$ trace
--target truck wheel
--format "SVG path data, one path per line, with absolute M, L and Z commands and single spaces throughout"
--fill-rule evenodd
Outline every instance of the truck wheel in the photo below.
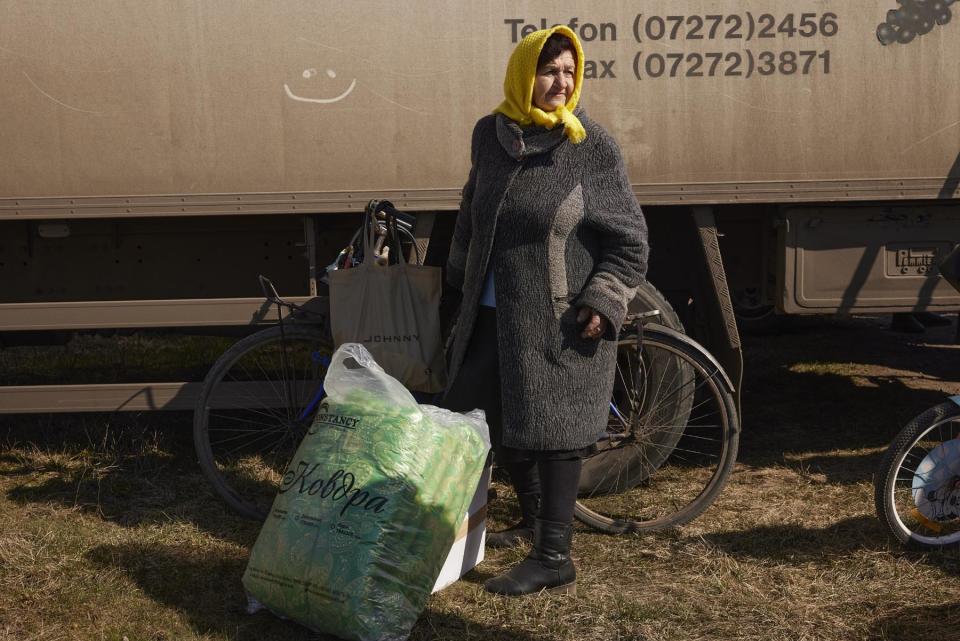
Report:
M 774 306 L 763 302 L 759 292 L 756 288 L 745 288 L 739 290 L 735 289 L 731 291 L 733 309 L 738 328 L 745 333 L 758 333 L 775 329 L 778 325 L 781 317 L 776 314 Z
M 608 474 L 612 466 L 618 469 L 636 469 L 640 467 L 635 459 L 639 457 L 647 458 L 642 468 L 654 471 L 667 459 L 682 434 L 691 410 L 693 397 L 669 398 L 661 409 L 662 424 L 671 425 L 670 429 L 659 431 L 655 436 L 657 442 L 651 444 L 651 448 L 626 448 L 606 449 L 601 447 L 597 454 L 584 459 L 578 494 L 593 496 L 622 492 L 640 482 L 641 478 Z M 632 313 L 657 309 L 661 312 L 658 323 L 680 332 L 685 332 L 677 314 L 659 291 L 648 283 L 644 282 L 629 308 Z M 686 372 L 677 356 L 660 355 L 649 365 L 652 373 L 662 380 L 670 372 Z M 629 363 L 636 359 L 635 344 L 633 340 L 621 340 L 618 349 L 618 368 L 629 367 Z M 624 388 L 624 378 L 617 376 L 613 393 L 613 406 L 623 406 L 623 400 L 634 392 Z M 611 426 L 619 423 L 619 417 L 611 417 Z

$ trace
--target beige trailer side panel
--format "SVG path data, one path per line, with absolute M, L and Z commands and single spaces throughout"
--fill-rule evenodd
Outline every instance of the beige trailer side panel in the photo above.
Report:
M 9 1 L 0 2 L 0 107 L 7 116 L 0 120 L 0 214 L 4 217 L 84 217 L 102 197 L 132 197 L 104 215 L 147 215 L 152 195 L 184 197 L 182 214 L 204 203 L 198 195 L 303 194 L 345 212 L 354 192 L 430 193 L 434 209 L 454 207 L 467 172 L 469 135 L 473 122 L 497 104 L 506 59 L 516 39 L 535 25 L 572 22 L 586 43 L 588 79 L 584 102 L 592 116 L 612 130 L 624 148 L 633 181 L 643 202 L 675 203 L 955 197 L 960 169 L 960 84 L 955 79 L 960 50 L 960 20 L 939 24 L 907 43 L 882 44 L 877 33 L 896 0 L 824 1 L 748 0 L 617 2 L 418 3 L 375 0 L 349 3 L 292 1 L 287 3 L 184 0 L 164 3 Z M 214 214 L 244 213 L 221 204 Z M 280 202 L 274 211 L 292 211 Z
M 780 255 L 782 259 L 779 310 L 790 314 L 868 312 L 882 313 L 894 309 L 912 308 L 936 310 L 955 310 L 960 308 L 960 295 L 938 272 L 938 265 L 955 247 L 960 236 L 960 209 L 954 206 L 926 206 L 801 207 L 784 210 L 779 228 Z

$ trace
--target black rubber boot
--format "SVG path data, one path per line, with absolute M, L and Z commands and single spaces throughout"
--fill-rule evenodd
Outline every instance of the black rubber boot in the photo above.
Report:
M 489 533 L 486 538 L 486 546 L 492 548 L 504 548 L 517 547 L 533 541 L 534 523 L 539 513 L 540 499 L 540 494 L 519 494 L 517 498 L 520 506 L 521 516 L 520 522 L 500 532 Z
M 487 580 L 484 584 L 484 589 L 493 593 L 508 596 L 518 596 L 546 591 L 552 593 L 576 595 L 576 573 L 570 554 L 570 549 L 573 529 L 571 524 L 543 520 L 538 518 L 535 522 L 534 535 L 534 547 L 525 559 L 517 566 L 500 576 Z

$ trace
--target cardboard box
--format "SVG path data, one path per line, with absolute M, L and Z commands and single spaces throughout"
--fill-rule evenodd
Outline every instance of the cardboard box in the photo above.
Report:
M 491 469 L 489 466 L 484 469 L 472 500 L 449 553 L 433 588 L 433 594 L 452 584 L 482 561 L 484 557 L 485 537 L 485 522 L 488 490 L 490 481 Z

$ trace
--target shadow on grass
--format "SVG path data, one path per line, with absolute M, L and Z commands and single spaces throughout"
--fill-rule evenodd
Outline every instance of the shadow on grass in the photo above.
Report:
M 521 629 L 505 627 L 496 627 L 471 621 L 458 616 L 445 613 L 433 613 L 429 611 L 420 618 L 409 637 L 410 641 L 548 641 L 549 637 L 542 637 Z
M 757 467 L 786 464 L 800 471 L 824 474 L 828 481 L 836 483 L 854 483 L 871 480 L 877 469 L 882 453 L 906 423 L 920 413 L 944 400 L 945 394 L 934 390 L 909 388 L 900 380 L 890 378 L 865 380 L 866 385 L 857 385 L 849 377 L 831 374 L 797 373 L 781 368 L 768 373 L 764 382 L 748 382 L 744 389 L 744 405 L 747 409 L 738 458 L 740 462 Z
M 177 546 L 161 546 L 141 544 L 99 545 L 86 554 L 86 559 L 107 570 L 117 570 L 131 579 L 144 594 L 156 602 L 181 612 L 199 634 L 221 634 L 237 641 L 274 639 L 287 641 L 308 640 L 335 641 L 335 637 L 317 634 L 293 622 L 280 619 L 264 610 L 252 616 L 245 613 L 246 596 L 240 583 L 247 561 L 244 555 L 230 555 L 187 545 Z M 415 641 L 441 640 L 542 641 L 546 639 L 520 630 L 477 623 L 456 615 L 427 610 L 421 615 L 409 638 Z
M 132 473 L 119 466 L 105 471 L 94 468 L 71 469 L 52 476 L 48 473 L 43 474 L 46 478 L 38 482 L 32 480 L 14 485 L 5 493 L 8 499 L 19 504 L 37 503 L 77 509 L 121 526 L 134 528 L 142 526 L 180 522 L 189 523 L 214 537 L 243 545 L 251 545 L 260 527 L 259 523 L 237 516 L 206 488 L 206 480 L 198 473 L 164 469 L 154 474 Z
M 841 557 L 858 550 L 877 550 L 886 548 L 890 539 L 877 518 L 862 516 L 839 521 L 825 528 L 810 528 L 797 525 L 778 525 L 764 526 L 738 531 L 721 532 L 703 535 L 703 539 L 727 553 L 739 557 L 798 562 L 819 561 L 827 563 L 837 557 Z
M 920 608 L 906 608 L 880 618 L 875 624 L 871 633 L 870 639 L 902 639 L 906 640 L 941 639 L 957 639 L 957 630 L 960 630 L 960 603 L 944 603 Z
M 907 421 L 928 408 L 943 401 L 946 389 L 956 385 L 956 347 L 926 344 L 921 349 L 878 327 L 850 322 L 849 326 L 837 323 L 813 329 L 807 341 L 788 336 L 747 337 L 743 356 L 747 365 L 742 393 L 744 411 L 739 460 L 754 467 L 786 464 L 806 472 L 823 473 L 831 483 L 854 483 L 871 480 L 884 450 Z M 893 375 L 883 367 L 921 373 Z
M 913 371 L 931 378 L 956 380 L 955 370 L 951 364 L 956 353 L 956 319 L 949 326 L 930 328 L 922 335 L 911 335 L 890 331 L 890 315 L 875 316 L 838 317 L 824 316 L 805 317 L 797 316 L 781 318 L 787 323 L 777 329 L 757 334 L 747 334 L 743 336 L 745 363 L 755 363 L 759 360 L 772 360 L 780 362 L 809 361 L 827 362 L 834 361 L 882 366 Z
M 481 587 L 485 581 L 498 575 L 493 572 L 478 569 L 476 567 L 460 577 L 462 581 L 473 584 Z
M 231 555 L 187 545 L 177 546 L 162 546 L 142 544 L 102 545 L 92 549 L 85 555 L 88 560 L 106 569 L 118 570 L 131 579 L 144 594 L 157 603 L 173 608 L 187 617 L 191 626 L 201 635 L 218 634 L 237 639 L 287 639 L 292 641 L 316 638 L 316 634 L 294 623 L 281 620 L 267 613 L 250 616 L 245 613 L 246 598 L 240 581 L 247 561 L 244 554 Z
M 735 557 L 797 563 L 817 562 L 829 565 L 858 551 L 886 552 L 935 567 L 952 576 L 960 577 L 960 547 L 924 552 L 910 551 L 900 547 L 876 517 L 860 516 L 839 521 L 824 528 L 811 528 L 798 525 L 778 525 L 758 527 L 746 530 L 722 532 L 695 537 L 690 541 L 698 541 L 702 539 Z
M 182 522 L 189 523 L 217 538 L 249 546 L 254 540 L 261 524 L 237 516 L 214 493 L 199 468 L 194 454 L 189 422 L 175 415 L 95 415 L 42 417 L 31 431 L 25 420 L 0 420 L 0 439 L 12 444 L 17 453 L 5 452 L 0 459 L 0 473 L 7 498 L 18 504 L 43 504 L 79 510 L 125 527 Z

